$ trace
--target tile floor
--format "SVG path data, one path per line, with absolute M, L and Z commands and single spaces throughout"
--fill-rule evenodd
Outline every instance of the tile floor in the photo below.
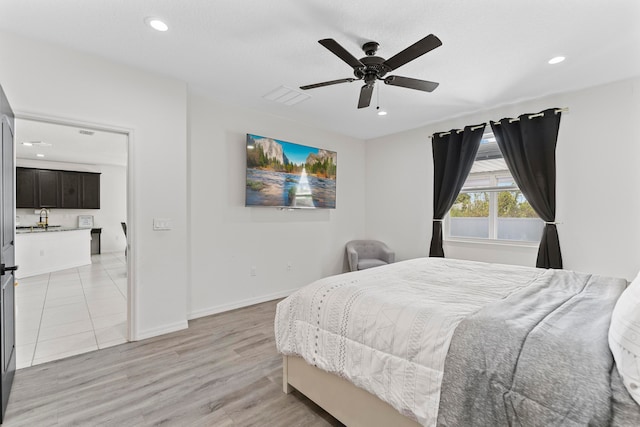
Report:
M 34 365 L 120 344 L 126 342 L 127 274 L 124 254 L 112 253 L 92 256 L 92 265 L 20 279 L 16 288 L 16 351 L 18 369 Z

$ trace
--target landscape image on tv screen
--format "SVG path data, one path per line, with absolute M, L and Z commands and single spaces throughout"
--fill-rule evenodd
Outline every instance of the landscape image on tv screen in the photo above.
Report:
M 301 145 L 266 137 L 251 134 L 247 134 L 246 143 L 246 206 L 264 206 L 302 208 L 335 208 L 336 202 L 336 186 L 337 152 Z

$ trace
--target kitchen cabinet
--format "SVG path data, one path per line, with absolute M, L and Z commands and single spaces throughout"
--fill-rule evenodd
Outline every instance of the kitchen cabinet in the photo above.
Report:
M 81 208 L 88 209 L 100 209 L 100 174 L 96 173 L 81 173 L 82 192 L 81 201 Z
M 59 171 L 49 170 L 38 170 L 37 176 L 38 178 L 38 190 L 37 194 L 39 205 L 37 208 L 55 208 L 60 207 L 60 178 Z
M 59 171 L 46 170 L 18 167 L 16 170 L 16 208 L 36 208 L 34 209 L 59 207 L 60 203 L 60 186 Z
M 100 173 L 39 169 L 18 167 L 16 171 L 16 208 L 32 208 L 99 209 L 100 205 Z
M 16 185 L 17 189 L 16 196 L 16 208 L 35 208 L 38 203 L 36 200 L 37 191 L 36 187 L 37 173 L 37 169 L 23 168 L 16 168 Z
M 63 171 L 60 172 L 61 180 L 61 208 L 72 209 L 81 208 L 80 197 L 81 192 L 80 187 L 81 183 L 80 176 L 77 172 Z

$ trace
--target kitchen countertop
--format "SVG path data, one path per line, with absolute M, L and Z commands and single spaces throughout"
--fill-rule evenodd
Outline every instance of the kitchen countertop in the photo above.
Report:
M 88 230 L 92 230 L 89 228 L 68 227 L 56 226 L 51 226 L 47 228 L 38 227 L 36 226 L 32 227 L 24 228 L 26 226 L 20 226 L 21 228 L 16 228 L 16 234 L 26 234 L 37 233 L 60 232 L 65 231 Z

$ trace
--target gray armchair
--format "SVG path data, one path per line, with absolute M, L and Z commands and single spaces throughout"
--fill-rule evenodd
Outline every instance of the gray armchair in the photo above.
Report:
M 395 253 L 385 243 L 374 240 L 354 240 L 346 243 L 346 249 L 350 270 L 351 271 L 361 270 L 393 263 L 395 260 Z

